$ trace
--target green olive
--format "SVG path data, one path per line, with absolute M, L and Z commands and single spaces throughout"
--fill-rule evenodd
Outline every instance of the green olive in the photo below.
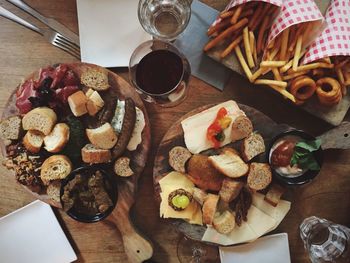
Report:
M 188 197 L 184 195 L 176 195 L 172 200 L 172 204 L 176 207 L 184 209 L 189 205 L 190 201 Z

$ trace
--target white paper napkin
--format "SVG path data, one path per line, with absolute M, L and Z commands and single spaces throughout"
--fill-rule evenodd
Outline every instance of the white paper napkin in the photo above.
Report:
M 152 37 L 144 31 L 138 20 L 137 12 L 138 0 L 77 0 L 77 5 L 81 54 L 81 58 L 82 62 L 94 63 L 104 67 L 123 67 L 128 66 L 130 57 L 132 53 L 138 45 Z
M 290 256 L 288 238 L 288 234 L 286 233 L 271 235 L 260 238 L 253 242 L 247 244 L 231 247 L 220 247 L 219 251 L 220 255 L 221 263 L 243 262 L 246 263 L 291 263 Z
M 0 219 L 0 261 L 8 263 L 30 262 L 41 263 L 65 263 L 75 261 L 77 258 L 72 248 L 60 226 L 50 206 L 44 202 L 38 201 L 34 201 L 26 206 L 5 216 Z

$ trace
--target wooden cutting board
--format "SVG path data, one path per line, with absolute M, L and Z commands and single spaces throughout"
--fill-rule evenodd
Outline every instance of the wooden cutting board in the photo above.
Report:
M 160 191 L 159 180 L 166 176 L 169 172 L 173 170 L 168 163 L 168 154 L 171 149 L 176 146 L 181 146 L 185 147 L 184 136 L 183 130 L 181 125 L 181 121 L 215 105 L 208 105 L 196 109 L 190 112 L 174 123 L 168 130 L 164 136 L 160 144 L 156 155 L 153 173 L 153 177 L 155 193 L 155 197 L 159 204 L 161 200 L 160 195 Z M 278 134 L 291 128 L 287 125 L 274 123 L 274 121 L 259 111 L 251 107 L 241 104 L 239 104 L 240 109 L 243 110 L 253 123 L 254 130 L 259 132 L 263 137 L 267 147 L 270 143 L 271 139 Z M 207 227 L 190 224 L 183 220 L 173 219 L 165 219 L 172 223 L 178 230 L 188 237 L 194 240 L 201 241 Z M 231 144 L 234 148 L 239 149 L 239 142 Z M 259 161 L 266 162 L 265 156 L 261 155 Z
M 309 101 L 300 107 L 311 114 L 320 118 L 331 124 L 336 126 L 340 124 L 344 118 L 347 112 L 350 107 L 350 92 L 343 98 L 339 104 L 332 107 L 325 107 L 321 105 L 316 98 L 313 98 Z M 223 59 L 220 58 L 220 55 L 227 45 L 227 43 L 222 43 L 224 44 L 219 45 L 208 52 L 207 53 L 208 56 L 215 60 L 234 71 L 245 77 L 245 73 L 244 73 L 236 56 L 232 54 Z M 314 0 L 323 14 L 325 14 L 327 9 L 330 2 L 329 0 Z M 282 99 L 281 95 L 271 89 L 267 87 L 265 88 L 269 91 L 275 93 L 276 98 L 272 99 Z M 293 103 L 288 101 L 288 103 Z
M 137 192 L 137 186 L 138 180 L 145 166 L 150 147 L 150 142 L 151 138 L 149 118 L 145 107 L 141 99 L 134 88 L 129 85 L 126 81 L 116 74 L 108 70 L 108 77 L 111 87 L 108 91 L 108 95 L 116 95 L 119 99 L 132 98 L 136 106 L 142 110 L 145 118 L 145 126 L 142 133 L 142 142 L 135 151 L 129 153 L 133 164 L 134 175 L 129 178 L 117 178 L 118 192 L 118 200 L 115 209 L 107 219 L 115 223 L 122 235 L 125 250 L 130 262 L 141 262 L 150 258 L 154 252 L 150 242 L 140 235 L 134 227 L 129 217 L 129 211 L 135 200 L 135 196 Z M 15 104 L 16 98 L 16 89 L 12 94 L 9 99 L 2 114 L 1 119 L 18 114 L 18 110 Z M 99 68 L 99 66 L 85 63 L 74 63 L 70 64 L 66 64 L 79 78 L 84 69 L 88 67 Z M 52 200 L 45 194 L 40 194 L 33 192 L 28 188 L 23 186 L 37 198 L 55 207 L 61 208 L 60 204 Z M 40 72 L 36 71 L 29 75 L 26 79 L 36 79 Z M 5 147 L 1 142 L 1 148 L 3 156 L 5 156 Z M 9 172 L 10 176 L 15 176 Z

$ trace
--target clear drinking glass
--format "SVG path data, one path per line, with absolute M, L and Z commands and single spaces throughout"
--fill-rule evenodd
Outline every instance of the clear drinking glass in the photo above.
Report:
M 151 40 L 143 43 L 137 47 L 131 56 L 129 64 L 129 76 L 130 80 L 143 100 L 166 107 L 171 107 L 177 105 L 185 99 L 188 91 L 188 83 L 191 73 L 190 64 L 184 55 L 173 45 L 171 43 L 159 40 Z M 159 52 L 168 52 L 171 56 L 170 58 L 166 56 L 155 62 L 153 61 L 145 68 L 142 63 L 144 58 L 156 53 Z M 141 73 L 149 85 L 142 85 L 140 78 Z M 172 79 L 172 85 L 162 85 L 161 80 L 166 83 L 168 79 Z M 166 66 L 170 67 L 168 71 L 164 72 Z M 145 70 L 147 74 L 140 72 L 141 69 Z M 160 85 L 150 85 L 155 82 Z M 175 72 L 179 73 L 174 77 Z M 176 63 L 172 63 L 174 58 Z M 169 76 L 165 73 L 170 73 L 170 76 Z M 147 87 L 151 87 L 151 89 L 146 89 Z
M 140 23 L 146 32 L 150 34 L 154 37 L 163 40 L 171 41 L 175 39 L 180 33 L 184 31 L 190 19 L 191 11 L 191 0 L 140 0 L 138 7 L 138 16 Z

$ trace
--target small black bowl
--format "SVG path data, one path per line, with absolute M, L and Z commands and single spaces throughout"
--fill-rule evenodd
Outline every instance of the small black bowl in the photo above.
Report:
M 274 144 L 280 139 L 286 136 L 296 136 L 306 140 L 315 140 L 315 137 L 301 130 L 292 129 L 281 133 L 272 139 L 271 143 L 269 144 L 268 151 L 266 151 L 266 157 L 271 167 L 274 178 L 283 184 L 288 185 L 302 185 L 307 183 L 311 181 L 318 175 L 320 171 L 309 170 L 305 171 L 302 175 L 295 177 L 286 177 L 281 175 L 277 172 L 275 170 L 272 166 L 270 162 L 270 152 Z M 313 153 L 321 169 L 323 162 L 323 151 L 321 147 Z
M 106 172 L 101 165 L 93 165 L 91 166 L 84 166 L 76 169 L 71 172 L 62 182 L 60 190 L 60 199 L 62 207 L 64 207 L 64 204 L 62 200 L 62 196 L 64 192 L 64 188 L 70 180 L 71 181 L 77 174 L 81 174 L 83 176 L 89 176 L 93 175 L 96 171 L 100 171 L 104 179 L 105 183 L 108 183 L 110 189 L 106 189 L 111 199 L 113 204 L 106 212 L 102 213 L 98 213 L 94 215 L 89 215 L 81 213 L 72 208 L 66 212 L 69 216 L 78 221 L 88 223 L 92 223 L 100 221 L 108 216 L 114 209 L 117 202 L 117 197 L 118 195 L 117 190 L 117 186 L 115 178 L 113 174 Z

